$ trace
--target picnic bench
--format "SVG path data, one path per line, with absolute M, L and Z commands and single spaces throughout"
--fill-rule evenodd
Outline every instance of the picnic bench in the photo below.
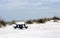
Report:
M 17 28 L 21 29 L 26 28 L 27 29 L 29 27 L 24 24 L 15 24 L 17 25 L 13 27 L 16 29 Z

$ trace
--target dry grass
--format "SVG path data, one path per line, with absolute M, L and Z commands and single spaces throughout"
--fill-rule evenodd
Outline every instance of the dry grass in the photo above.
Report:
M 60 18 L 55 16 L 51 18 L 46 18 L 38 19 L 34 20 L 36 19 L 32 20 L 30 20 L 26 21 L 27 24 L 31 24 L 35 22 L 36 23 L 44 23 L 51 20 L 55 20 L 52 22 L 57 22 L 57 20 L 60 20 Z
M 5 26 L 6 26 L 6 22 L 4 20 L 0 20 L 0 27 Z

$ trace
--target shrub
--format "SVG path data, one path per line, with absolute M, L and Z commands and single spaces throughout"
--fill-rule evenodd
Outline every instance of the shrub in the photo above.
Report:
M 49 19 L 47 18 L 45 18 L 42 20 L 49 21 Z
M 6 22 L 4 20 L 0 20 L 0 28 L 2 26 L 6 26 Z
M 40 19 L 36 21 L 39 23 L 45 23 L 47 21 L 43 19 Z
M 54 20 L 60 20 L 60 18 L 55 16 L 51 19 Z
M 30 20 L 29 20 L 25 23 L 30 24 L 34 23 Z

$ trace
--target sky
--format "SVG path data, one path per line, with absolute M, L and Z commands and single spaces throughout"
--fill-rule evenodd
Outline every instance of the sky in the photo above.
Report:
M 16 20 L 22 20 L 35 19 L 47 17 L 51 17 L 56 16 L 60 17 L 60 0 L 0 0 L 0 18 L 1 18 L 7 21 Z

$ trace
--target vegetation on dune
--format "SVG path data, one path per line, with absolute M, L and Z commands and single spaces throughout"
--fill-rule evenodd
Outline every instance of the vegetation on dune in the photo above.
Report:
M 45 20 L 43 19 L 39 19 L 38 18 L 37 23 L 45 23 Z
M 60 20 L 60 18 L 55 16 L 51 19 L 55 21 L 52 22 L 59 22 L 56 20 Z
M 25 22 L 28 24 L 32 24 L 33 23 L 32 20 L 29 20 Z
M 0 29 L 2 26 L 6 26 L 6 22 L 4 20 L 0 20 Z
M 57 22 L 57 20 L 60 20 L 60 18 L 55 16 L 51 18 L 46 18 L 38 19 L 28 20 L 24 23 L 28 24 L 39 23 L 44 23 L 51 20 L 55 20 L 52 22 Z M 6 26 L 6 24 L 11 24 L 9 25 L 14 24 L 15 24 L 16 20 L 14 20 L 10 22 L 5 22 L 4 20 L 0 20 L 0 28 L 2 26 Z
M 16 21 L 14 19 L 13 21 L 7 22 L 6 23 L 10 25 L 13 24 L 15 24 Z
M 60 18 L 55 16 L 51 19 L 54 20 L 60 20 Z
M 32 20 L 29 20 L 25 23 L 30 24 L 31 24 L 35 22 L 36 23 L 44 23 L 51 20 L 55 20 L 52 22 L 59 22 L 56 20 L 60 20 L 60 18 L 55 16 L 51 18 L 46 18 L 38 19 L 34 20 L 36 19 Z

